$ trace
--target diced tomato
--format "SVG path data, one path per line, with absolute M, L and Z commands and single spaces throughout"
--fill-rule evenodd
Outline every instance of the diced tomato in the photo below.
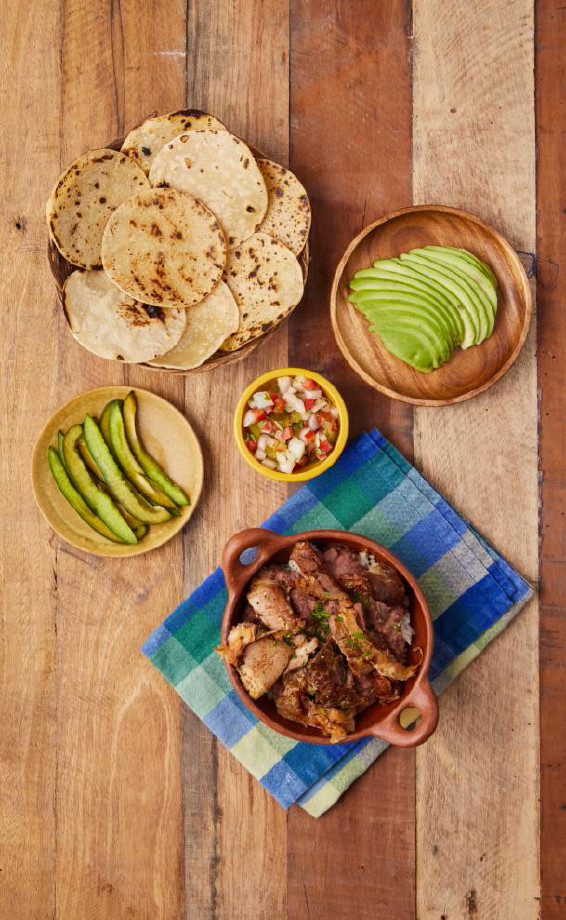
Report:
M 332 446 L 323 436 L 320 440 L 320 451 L 324 453 L 328 453 L 332 448 Z
M 309 410 L 314 406 L 317 401 L 318 400 L 314 399 L 305 398 L 304 402 L 305 404 L 306 409 Z
M 273 410 L 276 413 L 281 413 L 284 411 L 285 403 L 284 398 L 277 396 L 274 403 Z
M 246 446 L 251 453 L 255 454 L 255 453 L 257 449 L 257 443 L 252 439 L 250 439 L 246 441 Z
M 283 429 L 282 435 L 283 433 L 283 440 L 287 441 L 288 440 L 292 438 L 294 435 L 292 426 L 288 426 Z
M 304 379 L 303 386 L 305 390 L 312 390 L 319 389 L 319 385 L 313 380 L 311 378 L 305 377 Z
M 309 430 L 305 432 L 303 437 L 306 442 L 311 441 L 315 436 L 316 432 L 313 430 Z
M 256 417 L 256 423 L 257 423 L 265 419 L 266 419 L 266 413 L 262 410 L 256 410 L 255 419 Z
M 262 422 L 261 427 L 262 432 L 266 434 L 271 434 L 274 430 L 274 425 L 270 420 L 266 419 L 266 420 Z

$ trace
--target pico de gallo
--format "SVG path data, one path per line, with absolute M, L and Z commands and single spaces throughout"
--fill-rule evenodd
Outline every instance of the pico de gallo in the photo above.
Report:
M 337 440 L 339 428 L 338 409 L 323 391 L 316 381 L 304 375 L 277 377 L 263 389 L 257 390 L 248 401 L 242 421 L 246 447 L 262 465 L 269 469 L 289 474 L 300 471 L 305 466 L 326 459 L 333 450 Z

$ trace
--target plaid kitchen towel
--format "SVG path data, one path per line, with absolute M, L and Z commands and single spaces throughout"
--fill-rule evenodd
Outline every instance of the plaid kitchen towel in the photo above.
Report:
M 532 595 L 531 587 L 509 565 L 399 453 L 376 429 L 361 434 L 328 471 L 303 486 L 262 525 L 278 533 L 296 533 L 324 528 L 362 533 L 390 548 L 416 576 L 430 606 L 435 626 L 435 645 L 430 674 L 437 695 L 505 628 Z M 321 816 L 388 746 L 377 738 L 323 747 L 293 741 L 260 724 L 236 696 L 214 647 L 219 641 L 221 620 L 226 601 L 226 588 L 219 568 L 175 610 L 145 643 L 142 650 L 190 707 L 229 750 L 285 809 L 295 801 L 314 817 Z

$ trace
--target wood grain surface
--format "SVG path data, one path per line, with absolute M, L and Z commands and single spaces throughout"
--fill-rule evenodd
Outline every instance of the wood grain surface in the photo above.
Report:
M 467 917 L 534 920 L 539 912 L 538 807 L 538 622 L 536 604 L 532 602 L 507 631 L 480 656 L 442 698 L 439 731 L 417 755 L 417 915 L 420 920 Z M 414 3 L 414 141 L 413 184 L 415 203 L 434 201 L 468 209 L 497 226 L 517 250 L 534 251 L 536 210 L 532 7 L 529 0 L 516 0 L 506 5 L 490 0 L 457 6 L 459 15 L 447 18 L 441 0 Z M 415 451 L 418 463 L 441 490 L 529 578 L 536 582 L 538 549 L 537 413 L 535 327 L 515 365 L 494 388 L 470 401 L 443 409 L 418 409 L 415 413 Z M 442 170 L 431 167 L 442 160 Z
M 566 913 L 566 759 L 564 755 L 565 560 L 564 299 L 559 262 L 566 242 L 563 164 L 565 11 L 552 0 L 537 0 L 537 69 L 538 165 L 535 157 L 533 0 L 475 0 L 467 5 L 428 0 L 155 0 L 3 0 L 0 9 L 3 220 L 0 224 L 4 261 L 0 281 L 3 309 L 0 464 L 2 478 L 0 680 L 0 920 L 360 920 L 558 920 Z M 353 433 L 376 424 L 422 470 L 534 582 L 538 576 L 537 386 L 534 327 L 516 365 L 491 390 L 469 402 L 443 409 L 418 409 L 386 398 L 364 384 L 343 359 L 332 336 L 327 301 L 333 272 L 350 239 L 371 221 L 394 209 L 428 201 L 464 208 L 495 224 L 538 273 L 542 496 L 540 691 L 542 836 L 539 855 L 539 764 L 538 619 L 533 603 L 442 697 L 440 728 L 420 752 L 389 750 L 322 819 L 314 820 L 297 807 L 285 813 L 219 744 L 138 652 L 146 636 L 215 565 L 230 533 L 259 523 L 286 497 L 284 487 L 256 476 L 231 444 L 231 414 L 241 390 L 256 374 L 279 365 L 311 365 L 335 381 L 348 403 Z M 287 325 L 243 363 L 185 379 L 99 360 L 79 347 L 63 323 L 45 254 L 44 201 L 62 168 L 85 149 L 103 144 L 150 114 L 188 106 L 211 111 L 252 144 L 296 170 L 313 199 L 312 260 L 306 298 Z M 186 531 L 144 558 L 117 560 L 91 557 L 56 539 L 34 505 L 29 479 L 33 443 L 50 414 L 73 396 L 98 386 L 125 384 L 150 388 L 183 411 L 203 442 L 206 491 Z
M 540 678 L 541 776 L 541 909 L 543 920 L 563 920 L 566 913 L 566 711 L 564 704 L 566 648 L 566 421 L 564 410 L 564 369 L 566 361 L 566 327 L 564 321 L 564 286 L 566 243 L 566 178 L 563 166 L 566 111 L 563 91 L 565 76 L 566 8 L 548 0 L 539 0 L 537 5 L 536 78 L 538 159 L 537 164 L 538 203 L 537 213 L 538 382 L 540 390 L 541 518 L 540 578 L 541 582 Z

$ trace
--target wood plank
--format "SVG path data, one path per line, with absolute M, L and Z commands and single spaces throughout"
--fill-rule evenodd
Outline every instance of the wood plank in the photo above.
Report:
M 565 75 L 566 10 L 555 3 L 539 0 L 536 7 L 536 79 L 538 160 L 537 165 L 537 237 L 538 379 L 540 391 L 540 445 L 542 478 L 541 537 L 541 634 L 540 638 L 541 726 L 541 913 L 543 920 L 563 918 L 566 911 L 566 758 L 565 754 L 566 716 L 563 705 L 566 650 L 566 549 L 564 524 L 566 513 L 566 429 L 563 378 L 566 355 L 566 334 L 563 315 L 566 232 L 566 183 L 562 162 L 566 116 L 563 103 L 563 90 Z
M 0 282 L 3 311 L 1 350 L 0 415 L 3 427 L 0 448 L 3 505 L 0 547 L 2 585 L 0 604 L 0 720 L 3 738 L 0 747 L 0 917 L 5 920 L 53 915 L 55 904 L 54 878 L 56 821 L 53 805 L 56 782 L 56 598 L 55 543 L 36 508 L 30 486 L 30 458 L 37 435 L 57 396 L 52 357 L 56 350 L 56 329 L 51 317 L 51 284 L 45 261 L 43 214 L 45 170 L 58 162 L 59 72 L 53 49 L 58 43 L 58 8 L 54 2 L 6 4 L 0 8 L 1 74 L 0 114 L 3 134 L 0 170 L 3 192 L 3 218 L 0 224 L 0 240 L 4 261 Z M 46 103 L 52 116 L 45 122 Z M 34 385 L 34 380 L 43 380 L 43 386 Z
M 180 601 L 182 586 L 182 537 L 146 557 L 122 561 L 94 559 L 60 544 L 57 561 L 58 790 L 56 808 L 58 830 L 56 888 L 58 917 L 178 917 L 183 904 L 180 713 L 180 702 L 140 655 L 139 646 L 160 618 Z M 184 6 L 177 2 L 147 5 L 131 2 L 85 4 L 77 0 L 61 3 L 61 64 L 62 72 L 61 167 L 87 148 L 106 144 L 153 109 L 169 110 L 184 100 L 184 59 L 156 53 L 185 46 Z M 59 382 L 52 408 L 75 393 L 106 383 L 128 382 L 145 385 L 182 406 L 183 381 L 95 359 L 76 344 L 59 316 Z
M 406 4 L 363 2 L 333 6 L 321 0 L 295 0 L 291 13 L 291 166 L 307 186 L 313 205 L 312 260 L 307 296 L 290 321 L 290 364 L 319 370 L 337 384 L 348 404 L 353 434 L 376 424 L 409 458 L 412 454 L 411 407 L 381 398 L 350 371 L 336 347 L 328 315 L 329 289 L 335 266 L 353 235 L 376 217 L 410 202 L 411 146 L 410 26 Z M 315 821 L 299 808 L 290 810 L 288 824 L 288 920 L 323 917 L 356 918 L 367 915 L 368 902 L 383 920 L 403 920 L 414 917 L 414 752 L 390 751 L 366 773 L 329 813 Z
M 184 763 L 186 910 L 188 920 L 248 920 L 253 917 L 285 918 L 286 825 L 284 812 L 227 751 L 210 738 L 208 730 L 188 713 L 184 720 Z M 279 161 L 288 160 L 288 91 L 289 9 L 287 0 L 221 0 L 215 3 L 189 4 L 187 32 L 187 106 L 204 108 L 218 116 L 231 130 Z M 231 435 L 232 416 L 240 392 L 258 373 L 287 364 L 286 329 L 282 329 L 245 362 L 186 380 L 186 413 L 195 418 L 203 436 L 206 453 L 207 484 L 199 514 L 185 537 L 185 571 L 184 594 L 188 594 L 217 564 L 223 544 L 234 531 L 257 525 L 285 499 L 285 488 L 258 477 L 239 457 Z
M 537 609 L 534 602 L 443 696 L 439 730 L 417 754 L 417 913 L 419 920 L 466 917 L 533 918 L 538 917 L 538 767 Z M 531 0 L 518 0 L 504 5 L 496 0 L 480 0 L 472 5 L 448 5 L 437 0 L 414 0 L 414 203 L 433 201 L 470 209 L 497 226 L 518 250 L 535 251 L 535 157 L 533 72 L 533 17 Z M 534 327 L 519 361 L 503 381 L 477 399 L 444 409 L 421 409 L 415 412 L 415 454 L 426 474 L 527 577 L 536 580 L 538 511 L 535 334 Z

